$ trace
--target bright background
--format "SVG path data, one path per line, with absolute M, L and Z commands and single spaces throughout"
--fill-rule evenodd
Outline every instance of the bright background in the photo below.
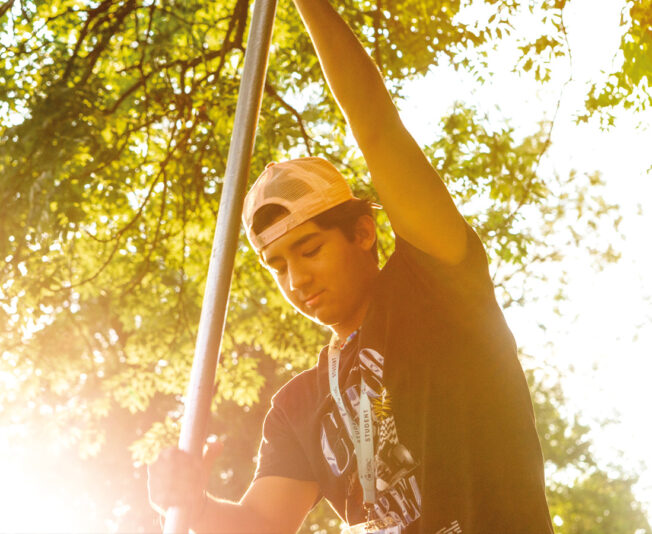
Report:
M 541 162 L 541 174 L 600 171 L 606 183 L 605 198 L 620 205 L 623 219 L 619 232 L 605 230 L 603 237 L 621 253 L 621 259 L 598 272 L 584 249 L 568 251 L 563 265 L 568 271 L 565 302 L 557 302 L 545 284 L 533 282 L 532 295 L 524 307 L 511 308 L 505 313 L 523 351 L 559 370 L 569 401 L 566 408 L 573 411 L 591 426 L 594 451 L 605 467 L 615 463 L 641 476 L 635 494 L 646 506 L 652 521 L 652 431 L 649 413 L 652 402 L 652 390 L 649 386 L 652 373 L 652 283 L 647 275 L 652 271 L 652 255 L 648 233 L 652 228 L 652 210 L 646 201 L 652 197 L 652 181 L 647 173 L 652 163 L 652 114 L 618 113 L 616 126 L 603 132 L 596 121 L 578 125 L 574 118 L 581 113 L 590 82 L 619 66 L 617 52 L 623 28 L 619 25 L 623 0 L 574 0 L 563 10 L 573 62 L 564 57 L 553 66 L 552 81 L 543 88 L 528 77 L 510 72 L 514 57 L 515 41 L 502 43 L 490 62 L 494 71 L 483 86 L 464 74 L 444 65 L 406 87 L 406 100 L 400 105 L 407 125 L 422 145 L 437 139 L 439 121 L 457 100 L 470 104 L 499 124 L 507 120 L 522 136 L 533 134 L 540 119 L 554 120 L 552 143 Z M 95 479 L 81 480 L 65 472 L 65 466 L 54 476 L 35 478 L 25 477 L 26 471 L 39 472 L 37 459 L 28 465 L 2 454 L 4 446 L 0 430 L 0 479 L 21 481 L 21 485 L 0 485 L 0 531 L 28 530 L 46 532 L 70 531 L 70 509 L 85 509 L 93 515 L 92 502 L 66 503 L 64 487 L 100 483 Z M 519 30 L 525 33 L 537 21 L 525 14 Z M 554 277 L 558 266 L 540 265 Z M 113 513 L 118 517 L 125 512 L 119 505 Z M 465 16 L 472 20 L 476 14 L 469 12 Z
M 551 83 L 544 89 L 530 78 L 511 72 L 513 47 L 506 45 L 498 52 L 505 60 L 490 58 L 496 72 L 482 87 L 470 77 L 444 66 L 407 88 L 408 99 L 402 107 L 402 114 L 410 130 L 422 145 L 435 141 L 438 121 L 456 100 L 471 104 L 498 121 L 507 120 L 526 136 L 542 117 L 553 121 L 552 143 L 541 162 L 541 173 L 567 175 L 572 168 L 580 172 L 600 171 L 605 182 L 605 201 L 620 204 L 621 230 L 600 236 L 613 243 L 622 258 L 598 272 L 585 251 L 579 248 L 564 259 L 564 267 L 568 272 L 567 301 L 560 303 L 541 286 L 535 288 L 537 300 L 506 310 L 507 319 L 522 349 L 543 364 L 549 363 L 560 369 L 562 383 L 569 398 L 568 408 L 578 413 L 582 421 L 591 426 L 595 453 L 605 466 L 616 463 L 641 476 L 635 494 L 645 505 L 652 519 L 652 427 L 650 423 L 652 362 L 652 207 L 652 181 L 648 172 L 652 167 L 652 113 L 616 112 L 616 126 L 602 131 L 594 119 L 587 124 L 576 124 L 591 82 L 618 67 L 618 48 L 623 30 L 619 21 L 624 2 L 611 0 L 573 0 L 563 11 L 573 63 L 564 58 L 554 65 Z M 537 22 L 524 15 L 522 30 Z

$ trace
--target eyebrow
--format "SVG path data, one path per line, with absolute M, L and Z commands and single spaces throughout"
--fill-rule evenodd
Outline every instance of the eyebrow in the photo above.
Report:
M 305 235 L 298 239 L 289 246 L 290 250 L 295 250 L 313 238 L 318 236 L 321 234 L 318 232 L 312 232 Z M 282 260 L 281 256 L 273 256 L 267 259 L 263 257 L 264 261 L 269 265 L 275 261 Z

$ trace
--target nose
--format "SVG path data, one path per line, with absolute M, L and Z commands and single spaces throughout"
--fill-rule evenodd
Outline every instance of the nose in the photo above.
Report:
M 299 290 L 308 286 L 312 279 L 310 272 L 298 262 L 293 262 L 288 264 L 287 268 L 288 272 L 288 282 L 291 291 Z

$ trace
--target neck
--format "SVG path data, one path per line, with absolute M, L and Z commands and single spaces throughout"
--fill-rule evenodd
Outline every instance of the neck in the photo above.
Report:
M 342 329 L 331 327 L 332 332 L 335 334 L 339 343 L 343 343 L 349 336 L 359 328 L 359 325 L 358 327 Z
M 370 303 L 373 284 L 380 271 L 378 265 L 374 263 L 369 266 L 368 274 L 363 285 L 363 298 L 361 303 L 350 317 L 340 323 L 331 325 L 330 329 L 342 343 L 350 335 L 361 327 Z
M 340 342 L 344 342 L 350 335 L 361 327 L 369 305 L 369 299 L 366 299 L 363 304 L 359 307 L 354 315 L 348 320 L 330 327 L 331 331 L 335 334 Z

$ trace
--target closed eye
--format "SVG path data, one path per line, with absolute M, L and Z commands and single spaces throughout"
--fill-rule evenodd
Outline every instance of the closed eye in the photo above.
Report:
M 303 256 L 306 257 L 312 257 L 316 255 L 320 250 L 322 247 L 322 245 L 320 245 L 315 248 L 307 251 L 303 253 Z

